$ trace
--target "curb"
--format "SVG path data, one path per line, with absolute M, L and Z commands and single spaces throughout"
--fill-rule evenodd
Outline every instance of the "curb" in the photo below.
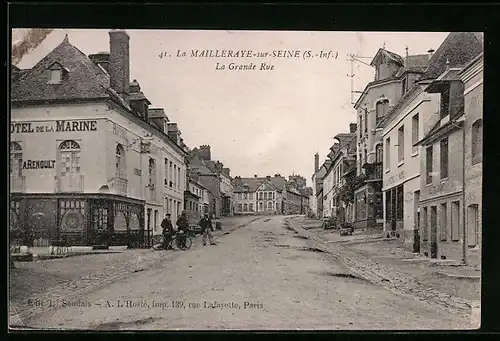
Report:
M 436 272 L 436 274 L 440 276 L 454 278 L 459 279 L 476 280 L 480 280 L 481 278 L 481 276 L 465 275 L 461 275 L 451 274 L 443 272 Z

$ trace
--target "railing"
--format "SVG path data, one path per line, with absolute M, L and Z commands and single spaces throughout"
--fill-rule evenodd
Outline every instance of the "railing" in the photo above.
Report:
M 69 174 L 62 176 L 55 176 L 55 192 L 83 192 L 84 188 L 84 174 Z
M 120 177 L 115 177 L 117 178 L 114 178 L 110 181 L 113 192 L 117 194 L 127 196 L 128 190 L 128 180 L 124 178 Z
M 12 176 L 11 174 L 10 179 L 10 192 L 16 192 L 21 193 L 25 192 L 26 187 L 25 184 L 25 176 L 21 175 L 22 176 Z

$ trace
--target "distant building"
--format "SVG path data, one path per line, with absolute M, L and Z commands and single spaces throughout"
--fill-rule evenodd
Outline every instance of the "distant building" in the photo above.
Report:
M 279 174 L 275 174 L 275 176 L 259 177 L 256 175 L 252 178 L 242 178 L 238 176 L 234 178 L 234 192 L 235 214 L 281 214 L 283 211 L 283 204 L 286 179 Z
M 204 214 L 209 214 L 208 209 L 208 204 L 206 208 L 204 200 L 207 190 L 199 181 L 199 175 L 191 170 L 187 180 L 188 181 L 184 197 L 185 197 L 184 207 L 188 217 L 189 222 L 193 225 L 197 225 L 199 221 Z

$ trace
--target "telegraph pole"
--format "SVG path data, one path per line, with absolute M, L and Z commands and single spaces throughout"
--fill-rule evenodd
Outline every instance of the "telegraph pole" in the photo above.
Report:
M 371 65 L 360 60 L 361 59 L 371 59 L 371 57 L 361 57 L 356 54 L 349 54 L 348 57 L 349 57 L 348 61 L 350 62 L 350 74 L 347 74 L 347 77 L 350 77 L 350 85 L 351 101 L 351 105 L 355 104 L 353 96 L 356 92 L 356 94 L 361 94 L 364 92 L 362 91 L 355 91 L 354 89 L 354 85 L 353 80 L 355 75 L 353 70 L 354 62 L 358 62 L 368 66 L 372 66 Z

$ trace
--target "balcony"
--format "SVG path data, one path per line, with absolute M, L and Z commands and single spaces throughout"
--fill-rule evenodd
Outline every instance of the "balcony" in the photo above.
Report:
M 120 195 L 127 196 L 128 192 L 128 180 L 123 177 L 119 177 L 113 178 L 110 182 L 111 188 L 113 192 L 114 193 Z
M 13 193 L 24 193 L 26 189 L 25 180 L 25 176 L 21 175 L 22 176 L 12 176 L 11 174 L 10 179 L 10 192 Z
M 71 192 L 78 193 L 83 192 L 84 188 L 84 174 L 67 174 L 63 176 L 57 176 L 54 178 L 55 182 L 55 192 Z

